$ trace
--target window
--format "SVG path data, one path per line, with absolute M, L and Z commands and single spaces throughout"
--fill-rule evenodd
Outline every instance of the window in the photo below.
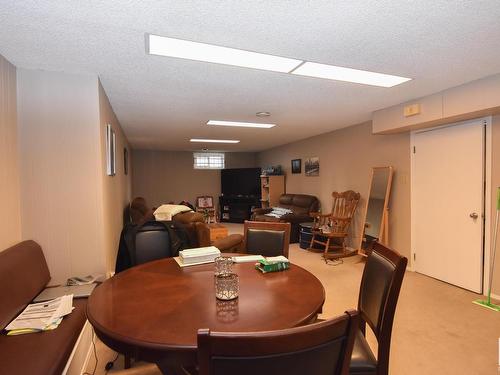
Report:
M 194 153 L 194 169 L 224 169 L 225 164 L 224 153 Z

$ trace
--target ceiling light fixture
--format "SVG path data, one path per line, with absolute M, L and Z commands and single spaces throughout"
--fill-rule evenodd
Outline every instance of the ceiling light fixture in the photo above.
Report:
M 303 62 L 299 60 L 287 58 L 237 49 L 190 41 L 148 34 L 148 38 L 149 43 L 148 50 L 149 54 L 180 58 L 229 65 L 279 72 L 288 73 Z
M 198 139 L 194 138 L 189 140 L 191 141 L 189 142 L 207 143 L 229 143 L 233 144 L 238 143 L 241 141 L 239 140 L 227 140 L 209 139 Z
M 261 112 L 257 112 L 256 115 L 258 117 L 268 117 L 272 114 L 270 112 L 264 111 L 259 111 Z
M 329 65 L 310 62 L 306 62 L 291 72 L 292 74 L 312 77 L 343 81 L 370 85 L 386 87 L 391 87 L 411 80 L 411 78 L 397 76 L 367 71 Z
M 260 128 L 271 128 L 277 125 L 275 124 L 257 123 L 247 122 L 227 121 L 215 120 L 211 120 L 207 122 L 207 125 L 218 126 L 224 126 L 239 127 Z
M 207 62 L 250 68 L 293 74 L 298 75 L 357 83 L 385 87 L 391 87 L 412 80 L 409 78 L 380 73 L 312 62 L 231 48 L 161 36 L 151 34 L 147 34 L 147 50 L 149 54 Z

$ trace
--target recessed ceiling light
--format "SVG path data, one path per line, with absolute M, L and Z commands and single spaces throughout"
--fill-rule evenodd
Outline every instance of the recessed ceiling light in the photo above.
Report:
M 224 121 L 216 120 L 211 120 L 207 122 L 207 125 L 220 126 L 244 127 L 257 128 L 271 128 L 275 126 L 276 124 L 255 123 L 249 122 Z
M 310 62 L 306 62 L 291 72 L 292 74 L 306 76 L 358 83 L 363 84 L 386 87 L 391 87 L 411 80 L 411 78 L 397 76 L 367 71 L 329 65 Z
M 193 138 L 195 139 L 190 139 L 190 142 L 209 143 L 238 143 L 241 141 L 237 140 L 227 140 L 209 139 L 199 139 Z
M 258 117 L 268 117 L 272 114 L 270 112 L 264 111 L 259 111 L 261 112 L 257 112 L 256 115 Z
M 180 58 L 215 63 L 265 70 L 288 73 L 298 66 L 303 61 L 287 58 L 237 49 L 207 44 L 160 36 L 149 34 L 149 43 L 148 50 L 149 54 Z

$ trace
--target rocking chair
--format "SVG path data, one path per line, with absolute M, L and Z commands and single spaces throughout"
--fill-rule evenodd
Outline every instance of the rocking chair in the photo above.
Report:
M 333 202 L 331 214 L 310 213 L 314 220 L 312 231 L 312 237 L 309 250 L 314 251 L 314 243 L 324 246 L 324 252 L 323 256 L 326 262 L 329 259 L 336 259 L 351 256 L 356 254 L 357 250 L 348 250 L 345 243 L 351 221 L 360 198 L 360 194 L 351 190 L 340 193 L 336 192 L 332 193 Z M 335 251 L 329 254 L 330 249 Z

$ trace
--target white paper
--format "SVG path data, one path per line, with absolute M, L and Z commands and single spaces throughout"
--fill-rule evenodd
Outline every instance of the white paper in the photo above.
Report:
M 248 255 L 246 256 L 237 256 L 233 257 L 233 261 L 236 263 L 256 262 L 257 262 L 264 259 L 265 258 L 261 255 Z
M 73 295 L 66 295 L 52 300 L 28 305 L 19 316 L 10 323 L 5 329 L 9 331 L 13 330 L 26 329 L 45 330 L 55 328 L 60 322 L 62 317 L 72 312 L 73 308 Z

